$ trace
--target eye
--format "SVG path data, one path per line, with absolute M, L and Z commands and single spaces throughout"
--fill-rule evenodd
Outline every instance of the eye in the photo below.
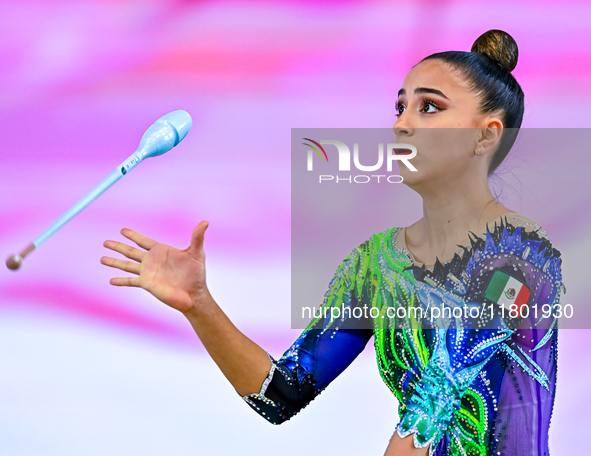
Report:
M 436 111 L 441 111 L 441 109 L 434 101 L 427 98 L 426 97 L 423 101 L 423 108 L 422 106 L 421 112 L 422 112 L 426 114 L 432 114 L 438 112 Z M 395 115 L 397 116 L 395 117 L 399 117 L 404 113 L 405 107 L 402 103 L 398 103 L 396 106 L 396 111 L 399 113 Z M 434 108 L 434 110 L 430 111 L 425 111 L 424 109 L 429 107 Z
M 423 108 L 422 106 L 421 112 L 428 113 L 434 113 L 439 111 L 440 109 L 432 100 L 426 99 L 425 99 L 423 103 Z

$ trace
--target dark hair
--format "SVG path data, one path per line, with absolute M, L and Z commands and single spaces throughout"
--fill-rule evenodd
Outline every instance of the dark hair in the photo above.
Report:
M 451 51 L 436 53 L 425 57 L 422 61 L 433 59 L 440 60 L 450 65 L 459 72 L 469 83 L 472 90 L 480 100 L 480 113 L 485 114 L 499 111 L 505 129 L 500 139 L 499 146 L 492 159 L 489 167 L 488 176 L 492 174 L 508 154 L 515 141 L 522 122 L 524 107 L 524 94 L 519 84 L 511 73 L 517 64 L 518 54 L 517 44 L 509 34 L 500 30 L 489 30 L 480 36 L 474 43 L 470 52 L 460 51 Z

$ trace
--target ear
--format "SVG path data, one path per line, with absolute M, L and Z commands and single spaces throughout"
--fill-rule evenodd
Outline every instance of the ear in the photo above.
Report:
M 484 126 L 480 128 L 480 133 L 477 140 L 476 149 L 481 148 L 481 151 L 479 155 L 487 155 L 491 156 L 496 151 L 503 132 L 503 124 L 499 117 L 488 117 L 484 122 Z

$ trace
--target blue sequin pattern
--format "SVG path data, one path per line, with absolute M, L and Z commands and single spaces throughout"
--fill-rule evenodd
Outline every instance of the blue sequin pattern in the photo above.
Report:
M 473 236 L 462 254 L 445 264 L 437 262 L 432 270 L 415 265 L 409 251 L 395 242 L 401 228 L 393 228 L 374 235 L 350 254 L 339 267 L 330 283 L 323 303 L 324 307 L 354 308 L 364 303 L 375 309 L 378 317 L 369 322 L 347 318 L 315 318 L 279 360 L 272 359 L 273 367 L 260 393 L 243 397 L 248 404 L 272 423 L 278 424 L 292 417 L 331 383 L 358 355 L 373 335 L 380 375 L 398 400 L 400 420 L 395 430 L 402 438 L 412 434 L 415 447 L 429 447 L 429 455 L 548 455 L 548 433 L 555 395 L 557 357 L 558 321 L 555 317 L 544 318 L 530 310 L 537 304 L 560 305 L 561 292 L 566 292 L 562 280 L 560 255 L 539 225 L 518 217 L 506 218 L 482 237 Z M 527 316 L 508 314 L 501 304 L 483 297 L 495 271 L 501 271 L 529 292 Z M 478 318 L 467 318 L 461 309 L 480 311 Z

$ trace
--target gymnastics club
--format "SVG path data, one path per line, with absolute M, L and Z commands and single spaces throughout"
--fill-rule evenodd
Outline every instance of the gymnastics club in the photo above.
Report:
M 169 151 L 185 138 L 192 125 L 192 118 L 185 110 L 177 110 L 165 115 L 156 121 L 144 134 L 136 151 L 114 171 L 65 213 L 52 225 L 17 255 L 13 255 L 7 258 L 6 265 L 10 270 L 18 270 L 21 266 L 24 258 L 37 248 L 65 224 L 97 198 L 116 182 L 142 161 L 147 158 L 161 155 Z

